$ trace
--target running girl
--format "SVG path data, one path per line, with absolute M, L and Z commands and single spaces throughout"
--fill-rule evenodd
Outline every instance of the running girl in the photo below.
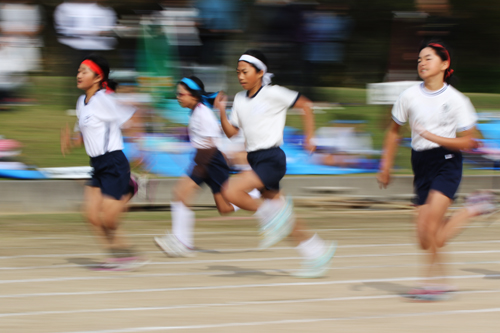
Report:
M 136 109 L 118 104 L 114 98 L 112 93 L 116 87 L 116 83 L 109 79 L 109 65 L 105 59 L 96 55 L 91 55 L 82 62 L 78 70 L 77 79 L 77 87 L 85 92 L 77 101 L 77 114 L 78 120 L 75 126 L 76 135 L 72 140 L 68 126 L 62 133 L 61 140 L 61 149 L 63 154 L 69 153 L 70 148 L 84 144 L 87 153 L 90 157 L 90 162 L 93 168 L 92 178 L 85 188 L 85 214 L 88 221 L 101 241 L 110 252 L 111 257 L 95 268 L 101 270 L 131 270 L 144 265 L 146 261 L 136 256 L 131 249 L 125 242 L 119 227 L 119 219 L 121 214 L 125 209 L 126 204 L 134 194 L 134 183 L 131 179 L 129 163 L 122 151 L 123 143 L 121 127 L 134 113 Z
M 258 50 L 248 50 L 239 59 L 237 69 L 239 82 L 245 91 L 240 92 L 235 96 L 230 121 L 226 115 L 226 107 L 225 98 L 220 98 L 217 103 L 221 116 L 221 124 L 226 135 L 231 138 L 242 130 L 245 138 L 245 143 L 248 154 L 247 158 L 252 170 L 243 172 L 230 179 L 223 189 L 223 195 L 230 202 L 243 209 L 255 212 L 260 221 L 260 228 L 263 239 L 259 247 L 266 248 L 272 246 L 290 234 L 298 244 L 297 249 L 304 258 L 304 267 L 297 276 L 302 277 L 319 277 L 325 275 L 336 248 L 335 242 L 326 243 L 317 235 L 310 236 L 300 224 L 294 220 L 292 200 L 281 196 L 279 183 L 286 173 L 286 156 L 280 146 L 283 142 L 283 134 L 287 111 L 290 106 L 304 110 L 305 148 L 312 152 L 315 148 L 311 141 L 314 130 L 314 122 L 310 100 L 296 92 L 276 85 L 270 85 L 272 74 L 268 73 L 266 57 Z M 259 189 L 264 200 L 256 200 L 247 193 L 255 188 Z
M 193 211 L 188 208 L 192 199 L 199 189 L 201 184 L 206 183 L 211 189 L 218 211 L 222 214 L 230 213 L 238 209 L 224 199 L 221 193 L 221 187 L 229 177 L 229 168 L 224 157 L 217 147 L 215 141 L 222 134 L 218 120 L 211 108 L 218 93 L 209 94 L 204 91 L 204 85 L 201 80 L 194 76 L 184 78 L 177 84 L 177 100 L 181 106 L 192 110 L 188 127 L 189 135 L 191 143 L 196 150 L 192 169 L 187 176 L 180 178 L 174 189 L 174 200 L 171 204 L 172 220 L 172 232 L 167 232 L 165 236 L 154 238 L 157 245 L 171 257 L 183 257 L 192 256 L 194 247 L 193 232 L 195 220 Z
M 450 56 L 448 51 L 442 44 L 430 42 L 421 48 L 418 59 L 418 73 L 423 82 L 404 91 L 394 105 L 392 112 L 392 122 L 386 135 L 382 162 L 378 180 L 382 187 L 386 187 L 390 181 L 390 174 L 397 147 L 399 128 L 408 121 L 412 131 L 412 154 L 411 159 L 414 176 L 414 188 L 418 207 L 416 219 L 417 233 L 421 248 L 429 252 L 429 263 L 427 281 L 443 275 L 443 268 L 439 264 L 440 249 L 453 236 L 457 234 L 469 217 L 483 213 L 487 205 L 475 204 L 458 212 L 447 221 L 444 216 L 452 202 L 462 177 L 462 156 L 460 150 L 477 148 L 477 142 L 474 137 L 477 117 L 473 106 L 468 98 L 448 84 L 453 71 L 450 67 Z M 445 298 L 450 290 L 445 284 L 425 284 L 421 287 L 411 291 L 408 296 L 415 299 L 433 301 Z M 459 137 L 455 136 L 458 131 Z

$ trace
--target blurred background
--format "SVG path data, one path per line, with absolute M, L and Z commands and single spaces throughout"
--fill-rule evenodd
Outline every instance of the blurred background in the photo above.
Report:
M 488 0 L 330 0 L 318 1 L 234 0 L 163 1 L 141 0 L 66 1 L 54 0 L 0 0 L 0 178 L 73 178 L 78 171 L 52 168 L 88 166 L 88 158 L 82 148 L 65 157 L 60 154 L 59 137 L 61 128 L 76 121 L 74 110 L 76 101 L 81 92 L 76 89 L 76 70 L 83 57 L 90 53 L 100 53 L 110 61 L 113 78 L 120 83 L 118 98 L 141 105 L 126 135 L 126 153 L 136 170 L 164 177 L 181 175 L 189 162 L 190 151 L 186 128 L 189 112 L 179 107 L 174 95 L 176 82 L 184 76 L 195 75 L 203 79 L 207 91 L 225 90 L 230 98 L 241 89 L 235 74 L 237 59 L 247 48 L 261 49 L 269 59 L 269 71 L 275 74 L 273 82 L 301 92 L 315 102 L 318 153 L 310 156 L 302 152 L 302 125 L 300 112 L 292 109 L 288 114 L 284 148 L 288 157 L 288 174 L 340 174 L 376 172 L 385 129 L 389 123 L 392 104 L 400 91 L 417 81 L 416 60 L 421 41 L 438 37 L 449 46 L 456 77 L 456 87 L 470 97 L 480 116 L 480 128 L 488 151 L 467 154 L 467 173 L 490 172 L 496 168 L 500 135 L 497 112 L 500 108 L 499 56 L 500 52 L 500 3 Z M 409 155 L 409 132 L 406 127 L 396 164 L 398 173 L 411 174 Z M 239 154 L 244 149 L 242 141 L 221 140 L 220 145 L 237 170 Z

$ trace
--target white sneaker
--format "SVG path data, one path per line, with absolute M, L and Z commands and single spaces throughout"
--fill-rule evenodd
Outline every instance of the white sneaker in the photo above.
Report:
M 287 197 L 279 210 L 270 211 L 264 216 L 263 212 L 259 212 L 259 218 L 265 222 L 261 224 L 260 234 L 263 238 L 259 245 L 259 249 L 266 249 L 274 245 L 288 236 L 292 231 L 295 224 L 295 217 L 293 213 L 293 202 L 291 197 Z
M 166 236 L 158 237 L 154 237 L 155 242 L 159 248 L 165 252 L 168 256 L 173 257 L 195 257 L 195 251 L 185 245 L 181 242 L 179 240 L 176 236 L 168 232 Z
M 331 241 L 325 245 L 325 251 L 322 255 L 317 258 L 313 260 L 304 260 L 302 269 L 292 275 L 299 278 L 319 278 L 325 276 L 336 251 L 337 245 L 335 241 Z
M 465 205 L 468 209 L 473 211 L 478 215 L 487 215 L 496 212 L 498 208 L 496 207 L 495 200 L 495 195 L 489 191 L 483 190 L 481 191 L 477 191 L 470 194 L 466 199 Z

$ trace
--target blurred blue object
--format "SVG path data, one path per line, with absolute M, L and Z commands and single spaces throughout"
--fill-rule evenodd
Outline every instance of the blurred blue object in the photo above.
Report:
M 25 179 L 45 179 L 47 178 L 44 174 L 39 171 L 35 170 L 18 170 L 0 169 L 0 178 L 4 178 Z
M 159 110 L 161 116 L 166 119 L 174 123 L 185 125 L 188 125 L 189 121 L 190 113 L 190 109 L 181 107 L 176 99 L 166 99 L 160 103 Z

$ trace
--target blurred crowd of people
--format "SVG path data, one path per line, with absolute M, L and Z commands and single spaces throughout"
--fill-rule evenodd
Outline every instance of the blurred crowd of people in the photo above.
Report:
M 339 65 L 343 63 L 344 44 L 349 37 L 352 24 L 346 13 L 347 7 L 322 5 L 316 2 L 306 2 L 259 0 L 255 1 L 233 0 L 137 1 L 114 2 L 105 0 L 47 1 L 25 0 L 1 0 L 0 5 L 0 56 L 3 60 L 0 65 L 0 101 L 5 104 L 21 100 L 16 93 L 29 79 L 30 74 L 73 76 L 81 59 L 90 53 L 97 52 L 109 58 L 113 68 L 123 68 L 139 70 L 144 66 L 144 37 L 161 35 L 168 45 L 160 51 L 169 48 L 168 54 L 157 54 L 168 66 L 176 69 L 194 66 L 229 66 L 233 69 L 236 55 L 248 47 L 258 47 L 268 54 L 273 71 L 278 74 L 278 83 L 299 86 L 315 85 L 312 81 L 321 77 L 321 67 Z M 291 51 L 297 56 L 288 57 Z M 180 78 L 184 73 L 176 72 Z

